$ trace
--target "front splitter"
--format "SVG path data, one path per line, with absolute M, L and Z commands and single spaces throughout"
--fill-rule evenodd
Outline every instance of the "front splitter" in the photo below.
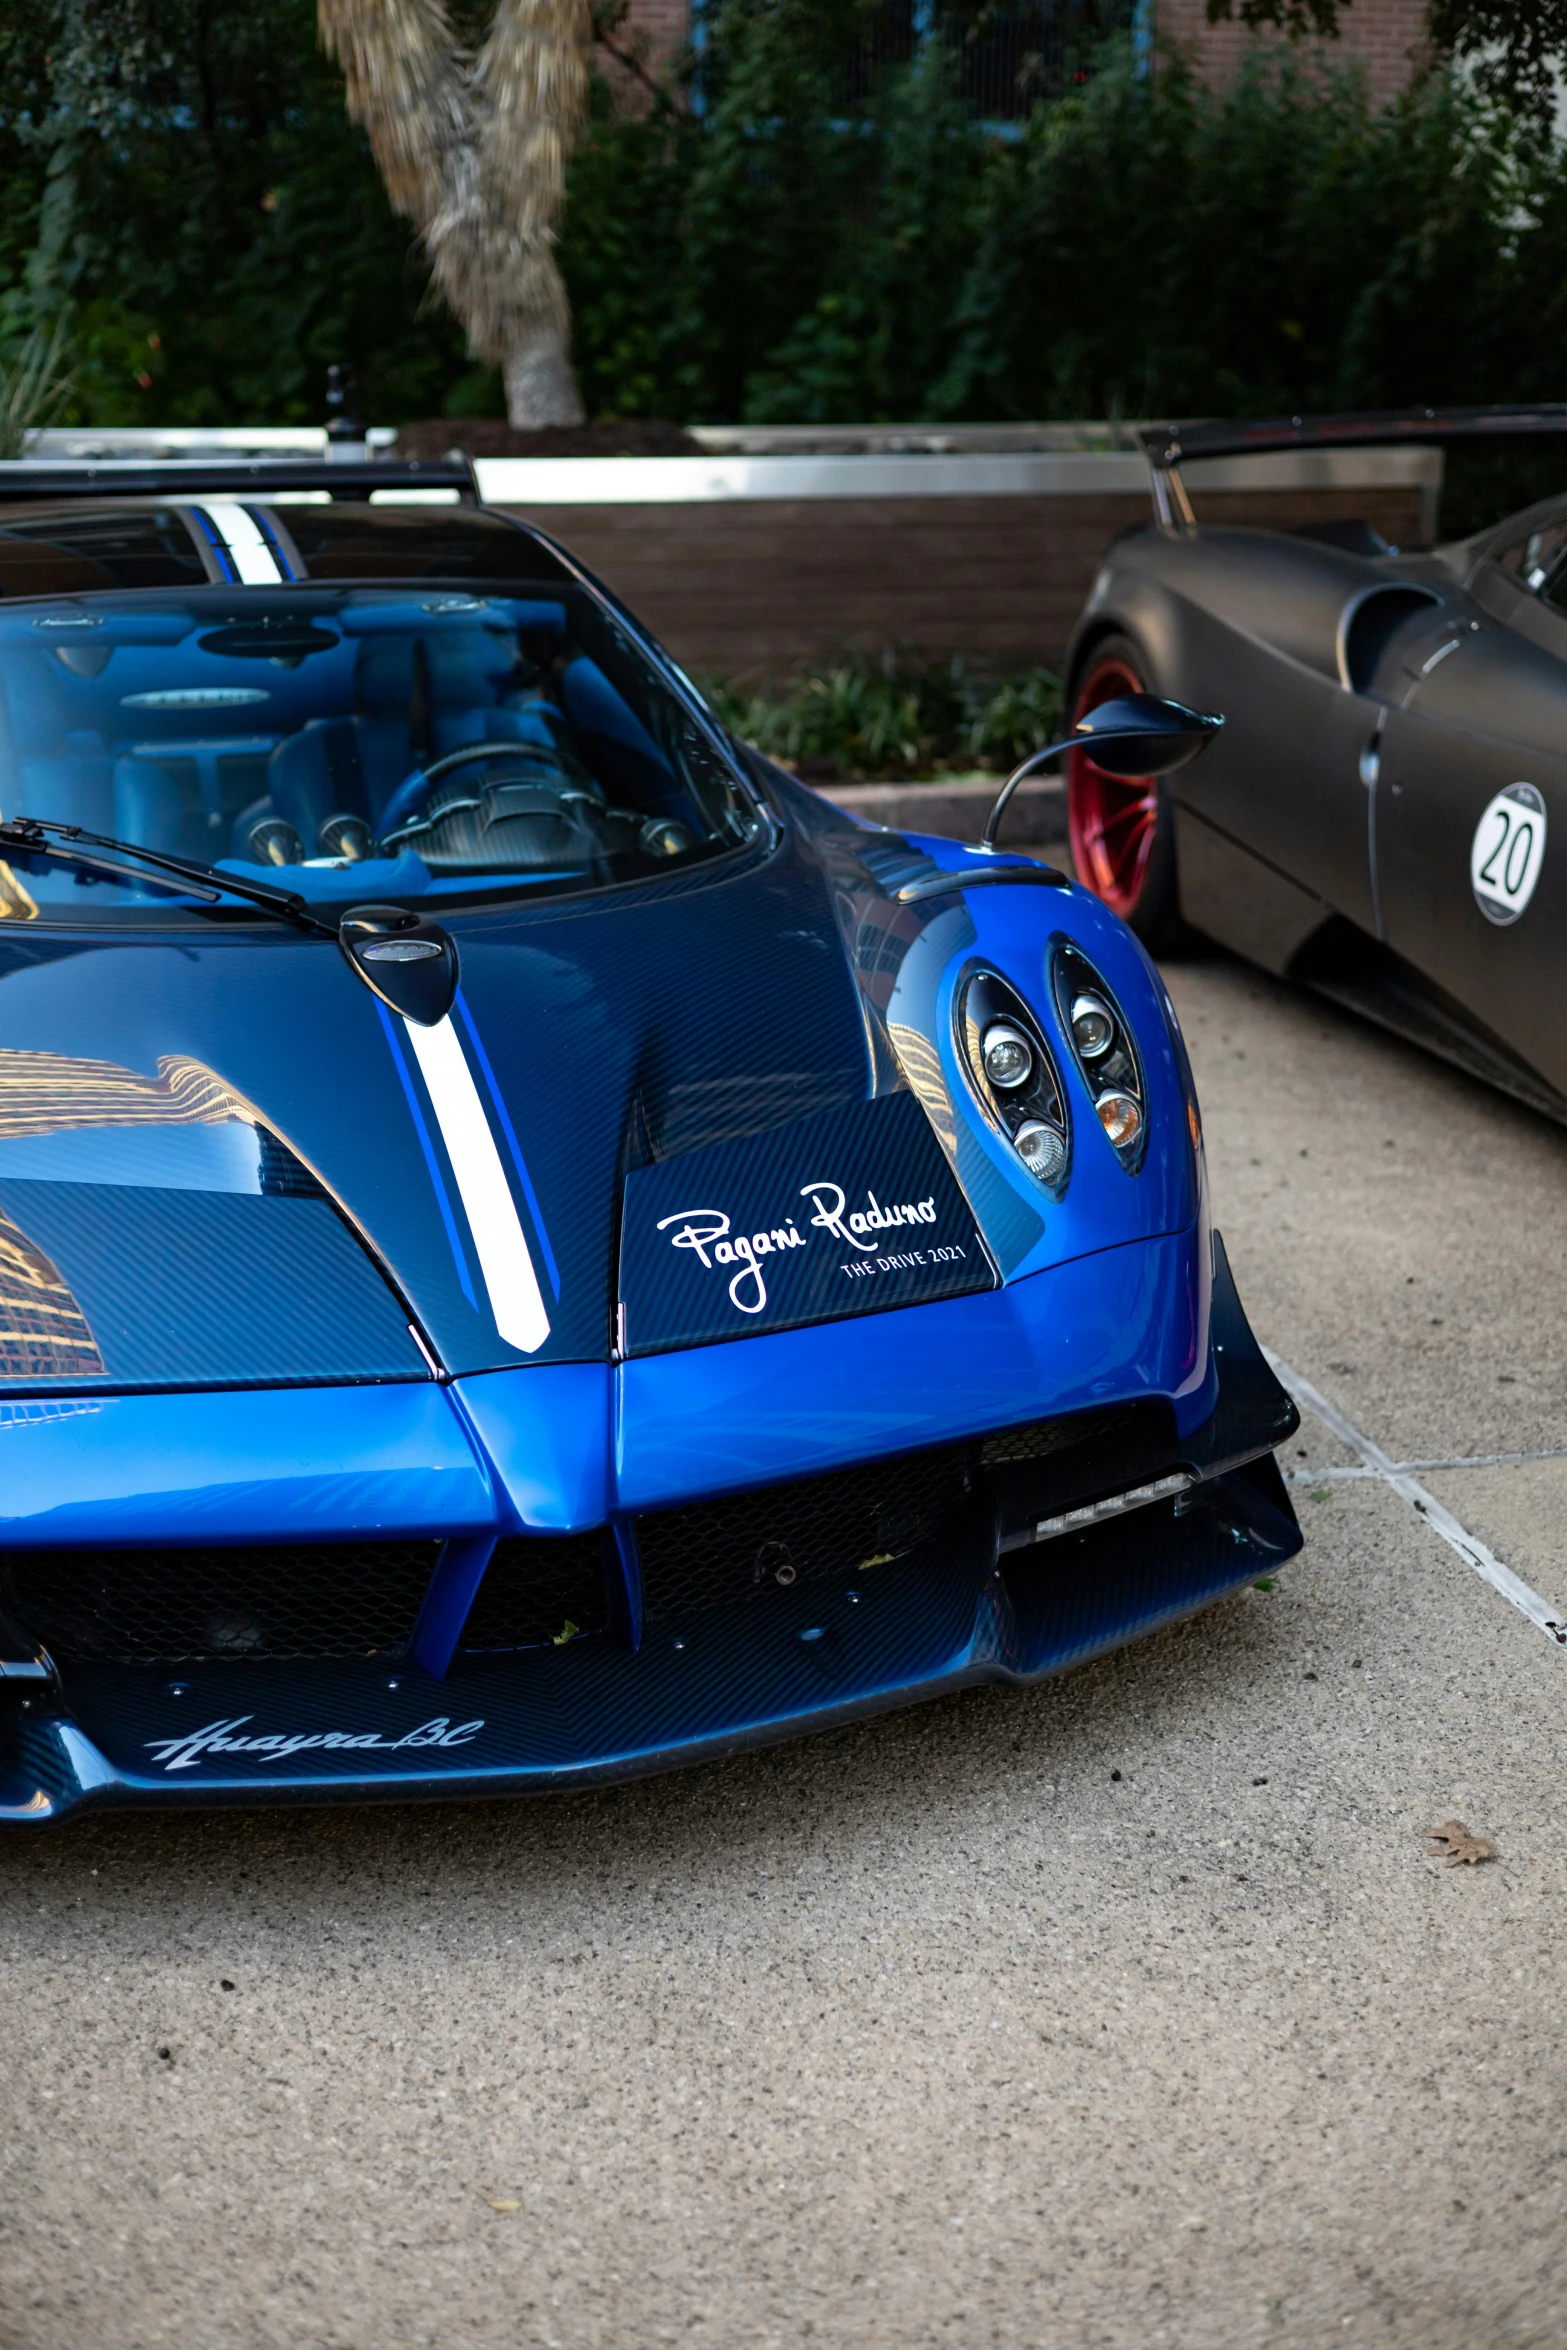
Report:
M 87 1806 L 195 1806 L 456 1798 L 565 1789 L 671 1769 L 988 1682 L 1029 1684 L 1191 1613 L 1294 1556 L 1302 1540 L 1276 1468 L 1267 1458 L 1122 1519 L 997 1559 L 994 1525 L 976 1522 L 955 1538 L 848 1583 L 773 1590 L 749 1605 L 658 1623 L 635 1655 L 607 1636 L 492 1657 L 463 1656 L 440 1681 L 399 1660 L 201 1663 L 175 1675 L 167 1667 L 68 1666 L 57 1711 L 17 1707 L 0 1758 L 0 1821 L 41 1823 Z

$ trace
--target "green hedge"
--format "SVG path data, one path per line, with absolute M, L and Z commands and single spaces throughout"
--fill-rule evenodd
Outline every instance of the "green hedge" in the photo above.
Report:
M 788 7 L 730 0 L 717 19 L 729 60 L 708 118 L 626 122 L 602 108 L 576 167 L 565 243 L 583 375 L 597 410 L 782 422 L 1212 413 L 1539 396 L 1567 382 L 1567 166 L 1442 77 L 1378 113 L 1360 77 L 1256 70 L 1215 95 L 1169 59 L 1150 80 L 1114 45 L 1082 92 L 1036 111 L 1021 137 L 1006 140 L 966 121 L 940 50 L 886 78 L 856 135 L 832 129 L 825 95 L 788 62 Z
M 840 55 L 849 0 L 716 0 L 700 119 L 679 89 L 650 113 L 615 113 L 603 89 L 573 169 L 563 248 L 584 386 L 595 414 L 793 422 L 1230 411 L 1556 395 L 1567 378 L 1567 164 L 1439 77 L 1379 115 L 1356 80 L 1256 73 L 1214 96 L 1169 60 L 1148 80 L 1113 45 L 1087 83 L 1005 139 L 968 120 L 940 48 L 885 73 L 846 120 Z M 0 0 L 0 358 L 65 303 L 75 324 L 78 415 L 100 422 L 257 420 L 319 415 L 327 363 L 351 361 L 375 419 L 496 408 L 499 383 L 467 362 L 457 330 L 426 298 L 423 269 L 342 109 L 340 78 L 318 52 L 309 0 Z
M 708 695 L 733 731 L 810 780 L 922 779 L 942 773 L 1007 773 L 1057 732 L 1061 702 L 1060 680 L 1046 669 L 989 675 L 955 659 L 944 664 L 890 649 L 878 658 L 850 649 L 834 665 L 802 674 L 774 694 L 746 694 L 720 680 L 707 682 Z
M 11 0 L 0 0 L 0 353 L 14 349 L 35 319 L 66 309 L 73 327 L 77 420 L 109 424 L 319 420 L 328 364 L 346 358 L 357 364 L 373 414 L 392 418 L 438 411 L 469 371 L 459 331 L 425 300 L 426 274 L 403 224 L 390 213 L 366 145 L 344 116 L 341 78 L 317 48 L 313 0 Z

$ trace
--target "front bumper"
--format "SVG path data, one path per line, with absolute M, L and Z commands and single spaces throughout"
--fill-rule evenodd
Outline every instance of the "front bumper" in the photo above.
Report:
M 44 1822 L 84 1805 L 264 1803 L 472 1796 L 589 1784 L 717 1756 L 990 1680 L 1025 1685 L 1190 1612 L 1292 1557 L 1302 1540 L 1270 1450 L 1297 1424 L 1294 1409 L 1261 1358 L 1217 1248 L 1210 1358 L 1185 1370 L 1185 1394 L 1211 1407 L 1184 1430 L 1178 1399 L 1158 1443 L 1143 1422 L 1122 1441 L 1111 1431 L 1062 1458 L 1076 1466 L 986 1469 L 936 1533 L 896 1560 L 733 1604 L 659 1616 L 636 1649 L 612 1631 L 495 1654 L 459 1654 L 441 1678 L 394 1654 L 286 1660 L 215 1659 L 184 1665 L 59 1661 L 53 1682 L 0 1676 L 0 1820 Z M 558 1433 L 555 1447 L 473 1447 L 488 1475 L 426 1441 L 418 1471 L 445 1485 L 440 1501 L 417 1497 L 413 1458 L 401 1530 L 476 1532 L 526 1486 L 538 1513 L 550 1507 L 592 1525 L 604 1471 L 595 1446 Z M 291 1499 L 254 1484 L 247 1533 L 281 1520 L 277 1540 L 319 1531 L 319 1492 L 309 1474 L 290 1480 Z M 1149 1391 L 1139 1380 L 1112 1383 L 1098 1354 L 1089 1363 L 1091 1395 L 1070 1397 L 1065 1411 Z M 1097 1506 L 1180 1475 L 1185 1487 L 1097 1523 Z M 801 1475 L 816 1434 L 771 1450 L 771 1477 Z M 933 1432 L 954 1435 L 950 1362 L 934 1381 L 925 1354 L 925 1385 L 945 1396 Z M 78 1502 L 54 1515 L 56 1542 L 82 1540 Z M 999 1424 L 985 1393 L 964 1403 L 975 1429 Z M 1033 1398 L 1011 1383 L 1006 1425 L 1015 1426 Z M 370 1465 L 338 1464 L 339 1478 L 372 1480 Z M 1029 1539 L 1037 1524 L 1065 1520 L 1050 1540 Z M 1130 1293 L 1147 1294 L 1147 1265 L 1130 1280 Z

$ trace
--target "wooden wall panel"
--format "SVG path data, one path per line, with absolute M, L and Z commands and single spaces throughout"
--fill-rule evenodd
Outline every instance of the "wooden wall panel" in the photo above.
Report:
M 874 650 L 895 645 L 1002 666 L 1056 663 L 1112 538 L 1150 519 L 1146 496 L 1114 494 L 714 500 L 636 505 L 548 505 L 518 510 L 562 542 L 619 594 L 692 673 L 761 682 L 831 658 L 850 643 Z M 1419 531 L 1419 492 L 1411 487 L 1210 492 L 1194 499 L 1200 521 L 1289 526 L 1331 518 L 1360 516 L 1395 543 L 1414 541 Z

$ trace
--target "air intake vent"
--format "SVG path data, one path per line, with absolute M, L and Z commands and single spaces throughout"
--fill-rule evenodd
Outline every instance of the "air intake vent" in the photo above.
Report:
M 409 1639 L 440 1548 L 436 1541 L 229 1548 L 117 1549 L 13 1552 L 0 1561 L 0 1606 L 60 1662 L 148 1663 L 356 1656 L 397 1653 Z
M 635 1522 L 648 1620 L 745 1602 L 779 1587 L 853 1577 L 891 1563 L 921 1545 L 964 1500 L 972 1484 L 972 1446 L 929 1452 L 723 1498 L 710 1503 L 641 1517 Z
M 1430 591 L 1405 582 L 1366 589 L 1346 607 L 1339 624 L 1338 662 L 1341 681 L 1350 692 L 1369 693 L 1383 655 L 1395 635 L 1412 618 L 1440 604 L 1442 598 Z
M 554 1643 L 562 1646 L 579 1634 L 603 1630 L 608 1622 L 602 1536 L 596 1533 L 562 1537 L 531 1536 L 502 1539 L 496 1547 L 469 1614 L 459 1646 L 466 1654 L 499 1652 Z

